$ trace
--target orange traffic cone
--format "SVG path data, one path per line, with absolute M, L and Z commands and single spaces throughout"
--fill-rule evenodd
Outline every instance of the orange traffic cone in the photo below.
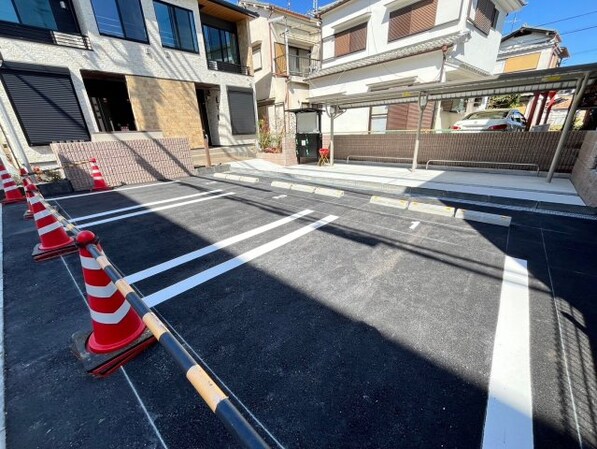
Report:
M 92 322 L 92 333 L 78 333 L 73 336 L 76 354 L 83 360 L 87 370 L 93 374 L 103 376 L 109 374 L 125 363 L 155 341 L 152 335 L 138 315 L 103 270 L 95 259 L 87 249 L 87 245 L 94 243 L 101 252 L 102 250 L 95 235 L 89 231 L 82 231 L 77 235 L 77 240 Z
M 49 259 L 77 251 L 77 247 L 73 239 L 69 237 L 63 227 L 41 201 L 40 195 L 34 185 L 30 184 L 26 188 L 33 194 L 29 201 L 32 207 L 34 219 L 40 240 L 40 243 L 35 246 L 32 255 L 35 261 L 40 261 Z
M 2 181 L 2 185 L 5 195 L 5 199 L 1 202 L 4 204 L 8 204 L 20 202 L 25 201 L 25 196 L 21 192 L 14 180 L 9 173 L 1 160 L 0 161 L 0 176 Z
M 93 184 L 92 191 L 110 190 L 110 186 L 107 184 L 102 175 L 97 164 L 97 159 L 95 158 L 90 159 L 91 167 L 91 172 L 93 180 Z
M 28 208 L 25 212 L 23 216 L 24 220 L 29 220 L 33 218 L 33 213 L 32 206 L 29 200 L 33 195 L 33 193 L 27 189 L 27 185 L 34 184 L 28 176 L 27 170 L 25 168 L 21 168 L 20 173 L 23 184 L 25 190 L 25 194 L 27 201 Z

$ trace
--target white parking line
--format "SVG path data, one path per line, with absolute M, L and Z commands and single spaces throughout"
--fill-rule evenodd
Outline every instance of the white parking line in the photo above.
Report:
M 335 220 L 339 217 L 333 215 L 329 215 L 322 219 L 272 241 L 260 246 L 204 271 L 147 296 L 144 299 L 149 308 L 155 306 L 227 272 L 232 270 L 256 258 L 299 238 Z
M 420 221 L 413 221 L 410 227 L 409 228 L 409 229 L 414 230 L 420 225 Z
M 168 270 L 209 254 L 226 247 L 250 238 L 296 220 L 313 212 L 307 209 L 287 217 L 223 240 L 195 251 L 183 255 L 163 263 L 158 264 L 130 275 L 125 278 L 131 284 L 135 283 L 152 276 Z
M 67 199 L 78 198 L 87 196 L 103 194 L 119 192 L 129 190 L 160 186 L 176 183 L 180 182 L 175 180 L 173 181 L 168 181 L 129 187 L 124 187 L 111 190 L 107 190 L 95 192 L 83 193 L 54 198 L 48 198 L 49 201 L 59 201 Z
M 117 216 L 96 221 L 84 223 L 78 223 L 77 226 L 80 227 L 87 227 L 94 226 L 133 217 L 155 212 L 169 209 L 182 206 L 196 203 L 210 200 L 231 195 L 234 195 L 234 192 L 228 192 L 220 194 L 197 199 L 165 206 L 156 207 L 141 211 Z
M 4 304 L 3 287 L 3 249 L 2 204 L 0 204 L 0 449 L 6 449 L 6 436 L 5 413 L 5 390 L 4 367 L 4 312 L 3 308 Z
M 533 424 L 530 355 L 530 318 L 527 261 L 506 256 L 504 266 L 504 271 L 490 377 L 487 407 L 483 437 L 482 449 L 532 449 L 534 444 L 533 439 Z
M 89 215 L 71 218 L 71 222 L 83 221 L 109 215 L 113 215 L 117 213 L 143 208 L 149 206 L 177 201 L 200 196 L 204 196 L 208 194 L 213 193 L 221 192 L 221 189 L 218 189 L 210 191 L 189 195 L 176 197 L 168 199 L 146 203 L 136 205 L 117 209 L 110 210 L 102 212 Z

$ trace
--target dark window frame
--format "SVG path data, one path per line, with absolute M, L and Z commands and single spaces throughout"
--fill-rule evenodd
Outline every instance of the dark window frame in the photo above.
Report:
M 15 0 L 8 0 L 12 3 L 18 22 L 12 22 L 8 21 L 0 20 L 0 24 L 5 23 L 9 23 L 14 25 L 18 25 L 23 27 L 47 31 L 52 31 L 69 34 L 73 34 L 74 33 L 58 30 L 54 30 L 50 28 L 46 28 L 33 25 L 23 24 L 20 16 L 19 11 L 16 6 Z M 76 34 L 82 34 L 81 29 L 76 11 L 73 4 L 72 0 L 62 0 L 68 5 L 68 9 L 72 15 L 75 27 L 76 27 Z
M 41 71 L 37 69 L 30 69 L 30 71 L 37 71 L 46 75 L 52 75 L 52 73 L 63 76 L 69 79 L 73 94 L 82 118 L 82 122 L 87 132 L 88 137 L 87 141 L 91 141 L 91 133 L 89 129 L 89 125 L 82 109 L 81 103 L 74 86 L 72 74 L 69 69 L 58 68 L 51 66 L 46 67 L 42 66 L 45 70 Z M 18 106 L 10 93 L 8 84 L 0 73 L 0 81 L 6 93 L 14 113 L 16 117 L 22 132 L 29 146 L 33 147 L 42 146 L 47 146 L 57 141 L 52 141 L 40 143 L 33 143 L 18 110 Z M 16 67 L 8 69 L 11 71 L 20 69 Z M 25 66 L 29 64 L 13 64 L 18 66 Z
M 493 0 L 478 0 L 477 5 L 475 9 L 475 17 L 472 21 L 472 23 L 475 28 L 487 37 L 492 29 L 496 29 L 494 25 L 497 25 L 497 20 L 499 17 L 499 11 L 497 9 Z M 491 17 L 486 17 L 489 21 L 489 26 L 488 30 L 483 29 L 479 24 L 477 20 L 477 16 L 481 8 L 482 2 L 490 2 L 493 8 Z M 471 9 L 472 7 L 472 1 L 471 3 Z M 470 14 L 469 17 L 470 20 Z
M 119 5 L 118 0 L 113 0 L 115 4 L 119 19 L 123 32 L 125 36 L 119 36 L 102 32 L 100 28 L 95 9 L 93 0 L 90 1 L 94 17 L 98 31 L 98 33 L 102 36 L 129 41 L 144 44 L 150 44 L 149 38 L 149 34 L 147 30 L 147 25 L 145 19 L 145 12 L 144 12 L 141 0 L 137 0 L 141 14 L 143 20 L 142 21 L 146 37 L 146 40 L 141 40 L 133 38 L 126 37 L 126 31 L 123 24 L 122 13 Z M 135 1 L 133 0 L 126 0 L 129 1 Z
M 224 59 L 224 55 L 223 51 L 224 47 L 222 37 L 222 32 L 231 34 L 235 37 L 233 41 L 236 48 L 236 53 L 237 61 L 231 63 L 239 66 L 243 65 L 241 63 L 240 49 L 238 41 L 238 30 L 232 31 L 234 30 L 229 29 L 209 23 L 202 22 L 202 33 L 204 37 L 204 43 L 206 54 L 206 59 L 209 61 L 213 61 L 230 63 Z M 210 59 L 209 55 L 211 54 L 207 47 L 207 41 L 206 34 L 203 29 L 205 27 L 213 29 L 218 30 L 219 34 L 218 35 L 220 42 L 220 52 L 223 59 Z
M 152 4 L 158 3 L 164 5 L 170 10 L 174 11 L 176 9 L 184 11 L 190 14 L 191 18 L 190 24 L 191 23 L 193 30 L 194 45 L 197 50 L 192 50 L 180 47 L 165 45 L 160 35 L 160 40 L 162 47 L 167 49 L 181 51 L 194 54 L 200 54 L 197 29 L 195 21 L 195 15 L 193 10 L 159 0 L 153 0 Z M 177 18 L 176 14 L 173 15 L 169 14 L 173 31 L 180 42 L 180 37 Z M 158 33 L 160 33 L 159 26 L 158 22 Z M 173 17 L 175 21 L 171 21 Z M 155 5 L 154 10 L 155 12 Z M 156 21 L 157 23 L 157 16 Z
M 231 132 L 232 135 L 242 136 L 245 135 L 252 135 L 257 133 L 257 125 L 256 121 L 257 117 L 255 111 L 255 93 L 253 89 L 234 86 L 227 86 L 227 92 L 229 112 Z M 246 93 L 251 94 L 252 101 L 253 121 L 253 131 L 248 133 L 243 133 L 235 131 L 233 121 L 231 110 L 230 99 L 230 92 Z

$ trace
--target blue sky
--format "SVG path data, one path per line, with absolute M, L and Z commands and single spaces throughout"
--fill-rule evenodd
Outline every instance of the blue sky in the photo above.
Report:
M 509 15 L 503 30 L 505 34 L 525 24 L 535 26 L 583 14 L 592 13 L 587 15 L 546 25 L 544 27 L 557 29 L 560 33 L 564 33 L 590 27 L 596 28 L 562 35 L 563 43 L 569 50 L 572 57 L 564 62 L 565 65 L 572 65 L 597 62 L 597 2 L 593 0 L 527 0 L 528 5 L 516 14 Z M 312 0 L 268 0 L 282 7 L 288 7 L 290 2 L 290 9 L 299 12 L 304 13 L 312 8 Z M 328 0 L 319 0 L 321 6 L 332 2 Z

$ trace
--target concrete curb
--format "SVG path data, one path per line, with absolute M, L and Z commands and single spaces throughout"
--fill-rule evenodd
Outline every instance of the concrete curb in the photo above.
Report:
M 447 206 L 432 204 L 424 203 L 416 201 L 410 201 L 408 205 L 408 210 L 416 212 L 420 212 L 449 217 L 454 217 L 455 212 L 455 208 Z
M 401 209 L 407 209 L 409 202 L 408 200 L 397 199 L 385 197 L 376 196 L 372 196 L 369 203 L 390 207 Z
M 502 215 L 495 214 L 476 211 L 464 209 L 458 209 L 455 214 L 455 218 L 464 220 L 469 221 L 473 221 L 485 223 L 495 225 L 507 227 L 511 226 L 511 217 Z
M 222 173 L 217 172 L 213 174 L 214 178 L 230 180 L 251 183 L 257 183 L 259 182 L 259 178 L 255 177 L 235 175 L 236 174 Z
M 336 189 L 327 188 L 308 185 L 302 184 L 296 184 L 278 181 L 272 181 L 271 186 L 273 187 L 287 189 L 300 192 L 311 193 L 319 195 L 340 198 L 344 196 L 344 191 Z

